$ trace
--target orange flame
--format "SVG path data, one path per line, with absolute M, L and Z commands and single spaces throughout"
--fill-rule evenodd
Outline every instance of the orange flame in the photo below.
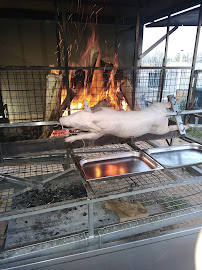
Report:
M 70 107 L 70 113 L 78 112 L 84 108 L 84 101 L 87 100 L 90 107 L 94 106 L 101 101 L 106 100 L 108 106 L 114 109 L 119 110 L 130 110 L 129 106 L 120 90 L 121 82 L 115 82 L 115 77 L 118 67 L 117 55 L 115 54 L 113 69 L 108 76 L 109 78 L 106 86 L 104 79 L 104 70 L 96 70 L 92 71 L 92 81 L 88 82 L 89 74 L 86 70 L 85 75 L 84 88 L 76 89 L 76 95 L 71 102 Z M 92 26 L 92 32 L 91 36 L 88 40 L 85 52 L 83 54 L 78 64 L 73 63 L 69 66 L 89 66 L 89 62 L 93 66 L 93 61 L 97 60 L 96 61 L 95 67 L 100 67 L 101 63 L 101 57 L 99 45 L 95 33 L 95 28 L 96 27 Z M 67 95 L 67 90 L 65 88 L 61 90 L 61 104 L 63 103 Z M 71 87 L 71 80 L 76 72 L 70 69 L 69 74 L 69 84 Z M 92 52 L 97 52 L 98 54 L 97 59 L 92 59 Z M 51 73 L 59 74 L 59 70 L 51 70 Z M 63 116 L 69 114 L 67 110 L 63 114 Z

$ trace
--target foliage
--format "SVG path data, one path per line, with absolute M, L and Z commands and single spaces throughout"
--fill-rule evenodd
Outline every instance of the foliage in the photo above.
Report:
M 202 130 L 197 129 L 199 128 L 192 127 L 190 128 L 186 131 L 187 135 L 187 136 L 200 142 L 202 142 Z

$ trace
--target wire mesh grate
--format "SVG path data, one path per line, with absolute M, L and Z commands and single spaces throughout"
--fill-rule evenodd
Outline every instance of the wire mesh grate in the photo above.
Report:
M 99 180 L 89 181 L 89 183 L 93 191 L 96 195 L 113 193 L 116 192 L 125 192 L 143 188 L 150 187 L 160 184 L 164 184 L 173 181 L 173 179 L 167 175 L 167 174 L 162 171 L 157 171 L 152 173 L 142 174 L 130 177 L 125 177 L 117 179 L 103 180 Z
M 195 183 L 197 184 L 192 184 L 184 186 L 172 188 L 168 188 L 153 192 L 143 194 L 139 195 L 133 197 L 133 200 L 138 200 L 145 206 L 153 205 L 157 204 L 163 207 L 161 210 L 162 212 L 178 210 L 183 208 L 187 208 L 193 206 L 201 205 L 202 203 L 202 183 Z
M 8 174 L 8 175 L 17 177 L 21 178 L 37 176 L 44 175 L 61 172 L 62 171 L 64 171 L 63 166 L 60 164 L 51 164 L 47 165 L 39 164 L 34 164 L 32 165 L 14 166 L 8 166 L 0 167 L 0 174 Z
M 145 141 L 137 141 L 139 142 L 135 142 L 135 144 L 138 148 L 142 150 L 143 149 L 153 148 L 154 147 L 147 142 Z
M 0 205 L 0 213 L 9 211 L 11 210 L 12 200 L 13 199 L 6 199 L 8 200 L 4 200 Z M 14 190 L 13 188 L 9 188 L 11 189 L 6 189 L 0 190 L 0 199 L 2 199 L 2 200 L 8 196 L 13 194 Z
M 194 173 L 189 172 L 184 168 L 179 168 L 167 170 L 160 170 L 148 173 L 143 173 L 133 176 L 107 180 L 94 180 L 88 181 L 95 195 L 100 195 L 112 193 L 117 192 L 125 192 L 133 190 L 137 188 L 140 189 L 147 187 L 151 187 L 160 184 L 164 184 L 172 182 L 175 179 L 183 179 L 190 178 L 196 176 Z M 74 149 L 74 155 L 81 158 L 90 157 L 107 154 L 114 153 L 119 153 L 121 148 L 127 151 L 135 151 L 127 144 L 114 144 L 110 145 L 91 147 L 87 147 L 83 149 L 83 154 L 81 149 Z M 140 149 L 145 149 L 153 147 L 147 142 L 143 141 L 139 141 L 134 144 Z M 99 152 L 94 153 L 90 152 L 93 150 L 98 150 Z M 91 151 L 87 154 L 86 151 Z M 107 149 L 109 151 L 103 151 Z

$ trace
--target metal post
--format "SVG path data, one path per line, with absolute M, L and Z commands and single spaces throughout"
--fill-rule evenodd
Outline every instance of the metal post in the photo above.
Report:
M 60 41 L 58 27 L 58 11 L 57 4 L 57 0 L 54 0 L 54 4 L 55 16 L 56 29 L 56 33 L 57 49 L 57 58 L 58 66 L 61 66 L 61 61 L 60 56 L 61 58 L 60 49 Z
M 0 144 L 0 162 L 1 164 L 4 160 L 1 146 L 1 142 Z
M 194 51 L 192 61 L 192 67 L 190 77 L 188 92 L 186 107 L 186 109 L 189 109 L 190 105 L 191 92 L 192 88 L 193 81 L 194 77 L 194 73 L 196 64 L 197 53 L 198 51 L 198 47 L 200 35 L 201 26 L 202 22 L 202 4 L 200 7 L 198 22 L 197 31 L 196 35 Z M 187 122 L 187 117 L 186 120 Z
M 116 17 L 115 32 L 115 53 L 117 56 L 118 52 L 118 38 L 119 34 L 118 29 L 119 22 L 119 18 L 117 15 Z
M 166 65 L 167 61 L 168 46 L 169 38 L 170 19 L 170 15 L 168 16 L 167 25 L 167 29 L 166 38 L 165 47 L 164 56 L 163 60 L 161 73 L 160 77 L 158 90 L 157 101 L 161 102 L 162 101 L 163 91 L 164 84 L 166 71 L 165 70 Z
M 67 157 L 66 163 L 66 167 L 67 169 L 70 168 L 70 155 L 69 150 L 66 150 L 66 159 Z
M 139 6 L 137 1 L 136 16 L 136 26 L 135 43 L 134 53 L 133 64 L 134 67 L 133 72 L 133 83 L 132 100 L 132 110 L 136 109 L 135 108 L 135 100 L 136 84 L 137 74 L 138 58 L 139 39 L 140 22 L 140 19 Z
M 69 115 L 70 113 L 70 100 L 69 83 L 69 77 L 68 62 L 68 58 L 67 43 L 67 39 L 66 32 L 67 34 L 66 23 L 67 23 L 65 13 L 65 5 L 64 0 L 62 0 L 62 15 L 63 31 L 63 43 L 64 51 L 65 67 L 65 71 L 64 82 L 66 86 L 67 92 L 67 104 Z
M 194 80 L 193 85 L 193 89 L 191 99 L 190 109 L 193 108 L 194 104 L 194 99 L 197 86 L 198 76 L 198 71 L 195 71 L 194 74 L 193 78 Z
M 89 237 L 92 237 L 90 238 L 94 237 L 94 206 L 92 202 L 88 204 L 88 231 Z

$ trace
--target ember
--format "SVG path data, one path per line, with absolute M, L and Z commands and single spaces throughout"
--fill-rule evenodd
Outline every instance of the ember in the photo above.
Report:
M 69 136 L 69 130 L 53 130 L 52 134 L 51 134 L 50 138 L 55 137 L 62 137 Z

